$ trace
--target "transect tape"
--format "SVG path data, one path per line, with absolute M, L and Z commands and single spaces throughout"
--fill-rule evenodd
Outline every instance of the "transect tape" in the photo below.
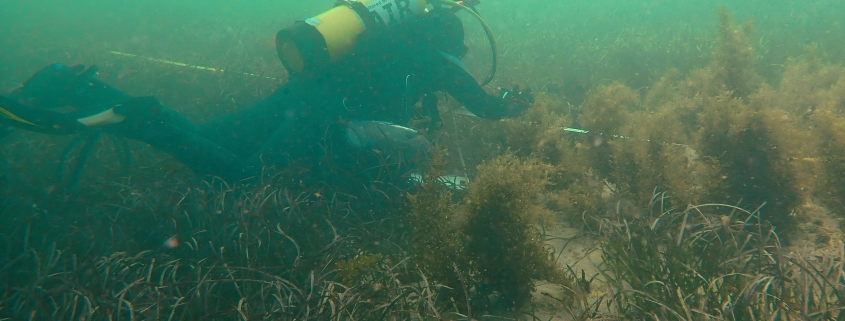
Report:
M 582 134 L 588 134 L 592 132 L 583 129 L 575 128 L 565 127 L 561 127 L 561 129 L 567 132 L 577 133 Z M 630 139 L 634 139 L 633 137 L 613 134 L 599 133 L 593 133 L 595 134 L 604 136 L 608 136 L 616 138 Z M 459 110 L 452 113 L 455 114 L 472 117 L 477 118 L 479 117 L 466 110 Z M 670 144 L 680 146 L 684 146 L 687 144 L 664 142 L 660 143 L 666 144 Z M 651 140 L 645 139 L 642 141 L 649 141 Z M 511 120 L 502 120 L 505 121 L 513 121 Z M 526 122 L 519 122 L 524 124 Z
M 189 64 L 185 63 L 150 57 L 116 51 L 109 51 L 111 54 L 130 57 L 143 59 L 148 61 L 195 69 L 216 72 L 226 72 L 226 70 L 219 68 L 215 68 Z M 584 134 L 590 133 L 589 131 L 581 129 L 575 128 L 563 127 L 562 130 L 570 132 Z M 257 77 L 260 77 L 268 79 L 278 80 L 278 78 L 253 74 L 254 73 L 241 72 L 240 74 Z M 467 112 L 455 112 L 459 114 L 476 117 L 475 115 Z M 608 136 L 619 138 L 631 138 L 620 135 L 611 135 Z M 675 145 L 682 145 L 684 144 L 671 143 Z M 606 135 L 602 133 L 598 133 L 601 135 Z
M 143 56 L 134 54 L 121 52 L 117 51 L 109 51 L 110 54 L 129 57 L 137 58 L 153 62 L 194 69 L 215 72 L 230 72 L 221 68 L 205 67 L 206 66 L 195 65 L 179 62 L 156 58 L 148 57 Z M 256 77 L 260 77 L 268 79 L 278 80 L 278 78 L 266 76 L 261 75 L 252 73 L 244 72 L 236 72 L 239 74 Z

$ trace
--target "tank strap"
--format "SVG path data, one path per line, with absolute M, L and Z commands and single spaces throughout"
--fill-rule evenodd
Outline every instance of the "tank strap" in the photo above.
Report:
M 367 29 L 375 28 L 379 26 L 376 21 L 372 13 L 368 10 L 364 4 L 358 1 L 343 0 L 338 2 L 338 5 L 345 5 L 352 9 L 362 20 L 364 24 Z

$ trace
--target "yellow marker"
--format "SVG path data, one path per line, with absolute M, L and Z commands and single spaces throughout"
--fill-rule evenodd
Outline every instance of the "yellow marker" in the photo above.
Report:
M 172 65 L 181 67 L 185 67 L 200 70 L 210 71 L 215 72 L 223 72 L 226 71 L 222 69 L 189 64 L 185 63 L 156 58 L 146 57 L 139 55 L 128 53 L 121 52 L 117 51 L 109 51 L 111 54 L 142 59 L 153 62 Z M 262 77 L 268 79 L 278 80 L 277 78 L 257 75 L 252 73 L 240 72 L 240 74 L 257 77 Z
M 27 124 L 36 127 L 41 127 L 37 125 L 26 120 L 21 118 L 7 110 L 7 109 L 0 107 L 0 114 L 1 114 L 7 118 L 11 119 L 15 121 Z

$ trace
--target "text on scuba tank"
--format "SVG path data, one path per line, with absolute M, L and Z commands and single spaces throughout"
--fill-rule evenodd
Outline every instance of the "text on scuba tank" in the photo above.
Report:
M 411 0 L 378 0 L 366 3 L 366 7 L 373 17 L 376 22 L 386 25 L 390 25 L 400 21 L 414 14 Z

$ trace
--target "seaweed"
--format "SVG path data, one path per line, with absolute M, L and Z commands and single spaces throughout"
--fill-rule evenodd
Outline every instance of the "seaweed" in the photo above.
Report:
M 544 216 L 549 215 L 537 202 L 536 195 L 544 189 L 553 168 L 534 159 L 521 160 L 512 155 L 505 155 L 479 166 L 479 174 L 469 189 L 462 210 L 466 216 L 466 224 L 463 231 L 467 239 L 467 253 L 477 273 L 478 282 L 500 293 L 497 304 L 503 308 L 521 308 L 530 301 L 535 279 L 547 279 L 563 282 L 567 281 L 557 269 L 544 247 L 543 240 L 535 226 Z
M 809 159 L 818 166 L 819 175 L 815 183 L 816 195 L 833 210 L 839 213 L 840 217 L 845 216 L 845 118 L 828 111 L 820 111 L 811 116 L 811 120 L 818 126 L 814 130 L 817 142 L 818 159 Z
M 452 193 L 439 178 L 443 173 L 444 161 L 443 157 L 445 152 L 441 149 L 434 153 L 428 169 L 423 177 L 424 181 L 416 193 L 408 195 L 409 207 L 408 221 L 413 228 L 410 240 L 417 263 L 429 276 L 433 283 L 448 286 L 443 291 L 442 299 L 452 299 L 463 302 L 462 306 L 467 305 L 466 298 L 460 290 L 462 286 L 459 273 L 454 267 L 458 266 L 466 270 L 468 263 L 465 252 L 463 235 L 456 218 L 454 206 L 451 202 L 452 198 Z
M 589 132 L 580 143 L 590 151 L 587 157 L 601 179 L 608 179 L 613 183 L 617 183 L 612 176 L 613 169 L 612 150 L 610 142 L 619 139 L 619 135 L 627 135 L 630 131 L 630 120 L 633 107 L 639 103 L 639 94 L 621 83 L 615 83 L 605 86 L 601 86 L 591 93 L 581 108 L 583 112 L 578 119 L 579 123 Z
M 776 112 L 764 108 L 767 104 L 767 96 L 763 94 L 752 97 L 752 103 L 748 105 L 726 93 L 720 96 L 705 99 L 705 108 L 699 119 L 700 127 L 694 145 L 700 156 L 714 160 L 723 180 L 724 188 L 710 191 L 712 199 L 723 199 L 751 210 L 760 206 L 765 219 L 770 221 L 777 229 L 788 231 L 794 221 L 794 212 L 801 203 L 801 194 L 796 182 L 796 171 L 791 162 L 790 152 L 797 149 L 790 145 L 795 143 L 794 139 L 800 138 L 789 118 L 784 119 Z
M 804 119 L 810 116 L 817 110 L 827 110 L 833 112 L 842 112 L 845 105 L 845 70 L 840 66 L 825 63 L 815 52 L 819 49 L 812 45 L 807 48 L 807 54 L 801 59 L 791 59 L 787 63 L 777 86 L 777 97 L 772 106 Z
M 653 138 L 646 141 L 637 140 L 623 141 L 614 141 L 609 144 L 613 147 L 612 160 L 612 178 L 615 196 L 634 201 L 639 208 L 645 205 L 655 191 L 665 192 L 672 191 L 672 197 L 670 202 L 673 206 L 682 207 L 703 197 L 698 184 L 694 179 L 696 167 L 694 161 L 690 159 L 686 146 L 663 142 Z
M 23 319 L 395 319 L 481 319 L 492 313 L 535 317 L 532 299 L 541 294 L 568 308 L 574 319 L 842 319 L 842 243 L 823 233 L 818 239 L 835 247 L 830 253 L 803 257 L 784 248 L 802 217 L 801 203 L 817 199 L 838 216 L 845 212 L 845 69 L 833 63 L 842 55 L 825 41 L 806 46 L 778 45 L 803 34 L 776 28 L 754 35 L 753 22 L 738 25 L 722 6 L 715 38 L 683 22 L 655 31 L 637 27 L 595 33 L 595 21 L 562 22 L 557 18 L 510 15 L 513 28 L 501 33 L 503 68 L 495 84 L 524 83 L 539 92 L 534 107 L 518 119 L 496 122 L 460 116 L 444 117 L 448 131 L 437 134 L 447 150 L 436 153 L 421 185 L 407 190 L 384 182 L 395 178 L 383 162 L 372 169 L 382 181 L 360 182 L 362 176 L 331 168 L 340 180 L 305 180 L 294 166 L 280 173 L 270 171 L 260 184 L 232 187 L 212 178 L 200 178 L 165 155 L 135 143 L 87 144 L 83 153 L 100 171 L 67 168 L 78 188 L 72 197 L 53 197 L 64 189 L 52 174 L 31 169 L 64 167 L 63 147 L 78 148 L 82 141 L 22 132 L 4 137 L 0 157 L 0 214 L 7 223 L 0 227 L 0 318 Z M 204 121 L 267 95 L 286 76 L 274 58 L 242 46 L 221 49 L 205 44 L 186 52 L 173 46 L 180 37 L 171 33 L 154 43 L 145 34 L 125 45 L 158 57 L 214 65 L 216 51 L 241 60 L 224 72 L 207 73 L 106 54 L 105 44 L 88 39 L 65 50 L 62 41 L 32 42 L 22 66 L 9 71 L 9 77 L 24 79 L 36 65 L 56 60 L 71 63 L 98 62 L 104 66 L 101 76 L 137 95 L 156 95 L 194 120 Z M 556 261 L 538 228 L 554 224 L 580 229 L 579 237 L 598 237 L 603 259 L 595 280 L 566 260 Z M 459 159 L 473 181 L 466 192 L 451 191 L 439 180 Z M 564 285 L 555 293 L 532 291 L 540 278 Z M 279 79 L 247 77 L 227 70 L 263 70 Z M 130 160 L 122 154 L 131 153 L 135 167 L 107 159 Z M 514 20 L 532 19 L 530 32 Z M 805 55 L 784 61 L 786 56 L 802 51 Z M 589 136 L 564 127 L 587 129 Z
M 753 20 L 749 20 L 745 25 L 740 27 L 734 23 L 726 6 L 722 6 L 717 12 L 719 19 L 718 33 L 719 37 L 717 41 L 718 45 L 715 57 L 712 64 L 714 75 L 715 84 L 720 85 L 722 90 L 730 91 L 733 97 L 745 97 L 752 93 L 760 82 L 760 78 L 754 70 L 753 57 L 753 50 L 749 43 L 748 39 L 753 31 Z
M 7 218 L 22 223 L 2 228 L 3 286 L 1 313 L 4 317 L 59 320 L 124 318 L 133 319 L 209 319 L 254 318 L 287 319 L 311 318 L 336 320 L 347 318 L 380 319 L 388 315 L 400 319 L 437 315 L 443 306 L 437 298 L 437 290 L 411 262 L 390 236 L 392 226 L 374 212 L 364 218 L 352 215 L 358 208 L 349 204 L 342 193 L 325 198 L 311 187 L 298 192 L 278 184 L 279 176 L 271 176 L 258 185 L 229 187 L 219 182 L 207 182 L 200 186 L 187 183 L 169 193 L 153 192 L 136 183 L 126 182 L 101 195 L 109 198 L 108 203 L 91 206 L 59 206 L 76 210 L 73 217 L 58 219 L 48 215 L 56 206 L 48 203 L 43 208 L 14 200 L 4 210 Z M 80 190 L 81 197 L 91 197 L 92 190 Z M 78 205 L 86 203 L 76 199 L 64 201 Z
M 842 302 L 841 290 L 837 289 L 842 280 L 835 276 L 844 266 L 833 257 L 842 254 L 842 249 L 828 259 L 816 261 L 806 259 L 783 247 L 779 237 L 757 211 L 751 212 L 735 206 L 720 204 L 694 205 L 684 210 L 676 211 L 661 207 L 665 194 L 655 194 L 647 215 L 629 221 L 621 213 L 603 224 L 601 248 L 607 269 L 602 272 L 609 282 L 619 316 L 625 319 L 665 319 L 696 320 L 703 316 L 727 320 L 796 319 L 807 318 L 840 319 Z
M 355 285 L 366 282 L 370 270 L 377 268 L 377 264 L 382 260 L 383 256 L 380 254 L 374 254 L 361 253 L 353 258 L 335 263 L 341 277 L 342 284 Z

